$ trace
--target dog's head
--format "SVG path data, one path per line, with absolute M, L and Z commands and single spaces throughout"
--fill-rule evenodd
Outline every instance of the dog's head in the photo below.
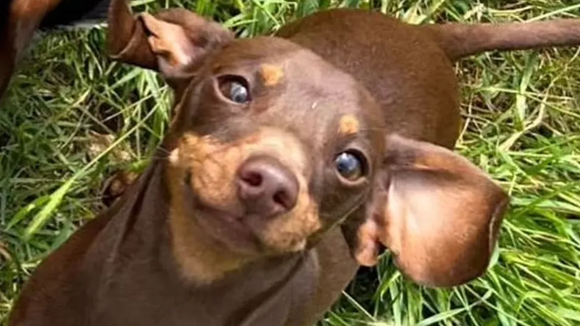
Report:
M 115 59 L 159 71 L 177 93 L 173 119 L 167 147 L 170 151 L 167 168 L 171 197 L 171 224 L 177 256 L 185 262 L 198 237 L 193 230 L 200 230 L 223 248 L 223 257 L 213 257 L 216 266 L 228 261 L 226 269 L 238 268 L 243 262 L 260 257 L 298 252 L 314 245 L 327 230 L 348 220 L 347 229 L 355 230 L 349 237 L 353 255 L 363 265 L 375 265 L 381 243 L 395 254 L 397 264 L 405 274 L 418 283 L 435 286 L 449 286 L 463 283 L 480 275 L 487 268 L 507 199 L 504 192 L 468 161 L 444 148 L 390 134 L 384 124 L 385 118 L 371 95 L 349 75 L 337 69 L 312 52 L 284 39 L 270 37 L 236 40 L 229 31 L 188 11 L 176 8 L 154 16 L 146 14 L 133 17 L 123 0 L 118 0 L 111 6 L 109 48 Z

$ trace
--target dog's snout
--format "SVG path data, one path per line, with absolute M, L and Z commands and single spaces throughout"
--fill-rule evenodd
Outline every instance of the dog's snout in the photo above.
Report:
M 250 214 L 255 214 L 267 217 L 271 217 L 277 215 L 290 211 L 296 204 L 298 195 L 299 187 L 297 179 L 294 174 L 275 159 L 268 157 L 262 156 L 251 158 L 243 163 L 238 172 L 238 196 Z

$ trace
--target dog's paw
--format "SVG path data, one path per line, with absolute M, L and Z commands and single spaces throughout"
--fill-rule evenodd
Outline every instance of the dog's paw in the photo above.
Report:
M 120 171 L 115 173 L 111 176 L 107 178 L 104 182 L 101 193 L 101 199 L 104 205 L 108 207 L 112 206 L 126 191 L 130 186 L 137 178 L 139 174 L 134 172 L 128 171 Z

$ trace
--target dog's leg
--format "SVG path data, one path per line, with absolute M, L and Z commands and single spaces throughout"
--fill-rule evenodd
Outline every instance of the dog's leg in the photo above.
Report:
M 0 98 L 4 94 L 14 72 L 28 47 L 31 43 L 35 32 L 40 29 L 50 29 L 63 26 L 90 23 L 94 23 L 105 19 L 110 0 L 49 0 L 45 1 L 25 0 L 2 0 L 0 7 L 0 63 Z

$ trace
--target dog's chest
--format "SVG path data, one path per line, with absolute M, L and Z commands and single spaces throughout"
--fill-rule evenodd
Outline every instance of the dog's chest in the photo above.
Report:
M 317 280 L 317 265 L 313 258 L 306 258 L 292 264 L 277 267 L 269 271 L 259 271 L 231 279 L 217 285 L 201 288 L 188 287 L 183 284 L 164 281 L 160 272 L 142 273 L 123 273 L 112 283 L 107 286 L 106 301 L 99 301 L 91 319 L 91 325 L 107 325 L 140 326 L 155 325 L 178 326 L 267 326 L 288 326 L 301 325 L 298 317 L 303 316 L 313 295 Z

